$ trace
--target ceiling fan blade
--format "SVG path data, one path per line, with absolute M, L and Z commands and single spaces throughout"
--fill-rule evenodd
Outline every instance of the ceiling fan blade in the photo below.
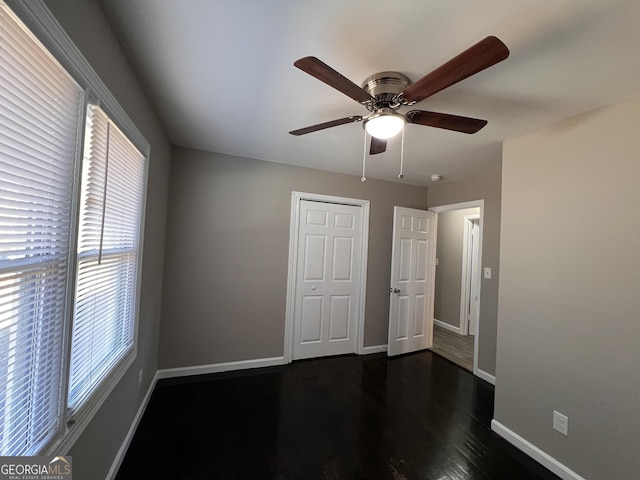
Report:
M 509 50 L 503 42 L 494 36 L 488 36 L 438 68 L 407 87 L 403 93 L 403 97 L 407 103 L 418 102 L 462 80 L 506 59 L 509 55 Z
M 300 69 L 321 81 L 334 88 L 355 100 L 361 103 L 365 103 L 373 100 L 372 96 L 360 87 L 315 57 L 309 56 L 300 59 L 294 62 L 294 66 Z
M 310 126 L 292 131 L 288 132 L 292 135 L 298 136 L 329 128 L 349 123 L 353 123 L 361 121 L 363 117 L 361 116 L 350 116 Z
M 407 121 L 410 123 L 450 130 L 470 134 L 476 133 L 487 124 L 486 120 L 477 119 L 449 114 L 418 110 L 413 110 L 406 114 Z
M 380 139 L 372 136 L 371 138 L 370 151 L 370 155 L 371 155 L 377 154 L 385 152 L 387 144 L 387 140 L 385 139 Z

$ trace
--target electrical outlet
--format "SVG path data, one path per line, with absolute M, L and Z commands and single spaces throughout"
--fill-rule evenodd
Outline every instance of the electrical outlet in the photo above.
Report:
M 138 384 L 138 390 L 140 390 L 143 378 L 143 369 L 140 369 L 139 373 Z
M 568 436 L 568 417 L 554 410 L 553 413 L 553 429 L 566 436 Z

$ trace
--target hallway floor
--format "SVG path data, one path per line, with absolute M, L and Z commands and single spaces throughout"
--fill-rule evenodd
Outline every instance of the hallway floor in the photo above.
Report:
M 434 324 L 434 332 L 433 345 L 430 350 L 442 356 L 470 372 L 473 372 L 474 348 L 474 336 L 468 335 L 461 335 Z

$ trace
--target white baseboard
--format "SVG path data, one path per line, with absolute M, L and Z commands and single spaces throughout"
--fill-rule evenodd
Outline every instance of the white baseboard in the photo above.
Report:
M 546 453 L 494 419 L 491 421 L 491 429 L 507 441 L 512 444 L 564 480 L 585 480 L 585 479 Z
M 116 476 L 124 458 L 142 417 L 157 383 L 158 377 L 158 372 L 156 372 L 153 379 L 137 412 L 119 450 L 118 451 L 109 471 L 106 476 L 106 480 L 113 480 Z
M 441 321 L 437 319 L 433 319 L 434 325 L 436 325 L 440 327 L 453 332 L 457 334 L 460 334 L 460 328 L 458 327 L 453 326 L 447 323 Z
M 287 364 L 283 356 L 268 358 L 249 360 L 229 362 L 205 365 L 201 365 L 188 367 L 182 367 L 158 370 L 158 378 L 162 379 L 194 375 L 225 372 L 230 371 L 274 366 Z
M 365 355 L 376 353 L 383 353 L 388 351 L 388 345 L 384 344 L 386 345 L 379 345 L 373 346 L 363 347 L 362 354 Z
M 495 376 L 488 373 L 478 368 L 475 374 L 480 378 L 490 383 L 495 386 L 496 378 Z

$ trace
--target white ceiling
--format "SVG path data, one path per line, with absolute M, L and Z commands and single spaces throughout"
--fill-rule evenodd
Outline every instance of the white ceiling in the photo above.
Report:
M 489 120 L 487 127 L 473 135 L 408 124 L 405 135 L 405 183 L 428 185 L 430 174 L 441 173 L 444 182 L 467 177 L 498 165 L 503 140 L 640 93 L 640 2 L 636 0 L 186 0 L 100 0 L 145 87 L 174 145 L 350 174 L 361 175 L 364 135 L 361 123 L 340 126 L 296 138 L 287 133 L 291 130 L 351 115 L 366 115 L 365 107 L 292 66 L 296 59 L 313 54 L 359 85 L 367 76 L 386 69 L 402 72 L 415 81 L 486 36 L 496 35 L 510 48 L 510 58 L 429 98 L 413 107 Z M 367 158 L 367 177 L 397 181 L 400 153 L 399 140 L 391 140 L 386 153 Z

